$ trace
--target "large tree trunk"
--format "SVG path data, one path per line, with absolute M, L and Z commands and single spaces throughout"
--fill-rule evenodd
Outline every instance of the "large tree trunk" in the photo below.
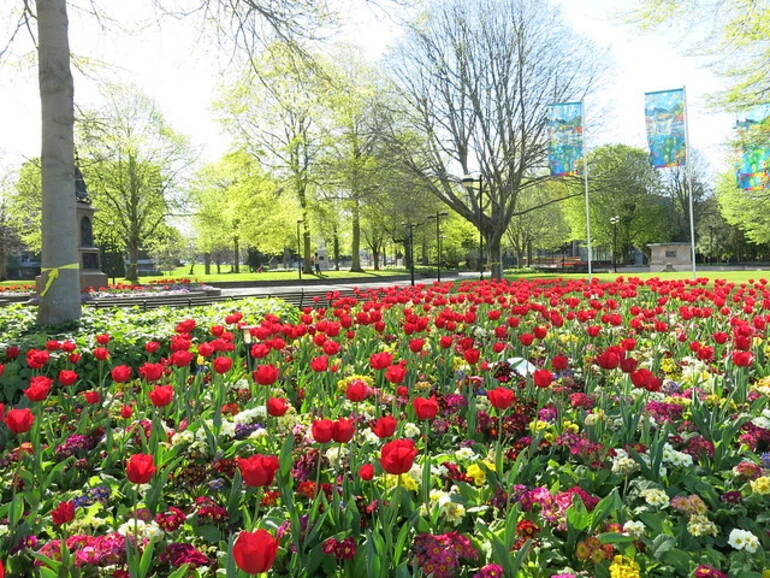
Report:
M 492 279 L 499 280 L 503 279 L 502 254 L 502 233 L 498 234 L 493 234 L 486 239 L 488 264 L 490 265 Z
M 129 262 L 126 273 L 126 278 L 133 283 L 138 284 L 138 244 L 134 242 L 129 242 L 128 244 Z
M 79 264 L 75 202 L 73 131 L 73 81 L 70 68 L 66 0 L 38 0 L 36 4 L 39 42 L 38 50 L 42 129 L 42 269 L 37 323 L 48 325 L 78 319 L 81 314 Z
M 211 262 L 212 258 L 211 253 L 205 253 L 204 256 L 204 274 L 206 275 L 210 275 L 211 273 Z
M 363 272 L 360 261 L 360 242 L 361 238 L 360 217 L 360 208 L 357 198 L 352 205 L 352 240 L 351 251 L 352 251 L 350 272 Z

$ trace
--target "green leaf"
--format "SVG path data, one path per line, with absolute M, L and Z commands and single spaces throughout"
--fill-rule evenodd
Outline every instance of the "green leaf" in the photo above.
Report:
M 196 534 L 202 538 L 207 542 L 211 544 L 216 544 L 222 539 L 222 535 L 220 530 L 216 526 L 207 524 L 205 525 L 201 525 L 196 528 Z

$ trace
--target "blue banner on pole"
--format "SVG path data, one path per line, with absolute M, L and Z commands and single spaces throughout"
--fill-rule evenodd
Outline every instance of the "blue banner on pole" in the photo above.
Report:
M 770 189 L 770 104 L 764 104 L 753 108 L 740 115 L 736 123 L 736 130 L 740 144 L 741 161 L 736 174 L 738 187 L 747 191 Z
M 583 135 L 582 102 L 554 104 L 548 106 L 548 119 L 549 140 L 548 157 L 551 176 L 557 176 L 578 175 L 582 173 L 580 164 L 583 154 Z
M 650 159 L 653 167 L 658 168 L 681 166 L 685 164 L 686 156 L 686 147 L 684 105 L 684 89 L 676 89 L 665 91 L 645 93 L 645 118 L 647 130 L 647 137 L 650 153 Z

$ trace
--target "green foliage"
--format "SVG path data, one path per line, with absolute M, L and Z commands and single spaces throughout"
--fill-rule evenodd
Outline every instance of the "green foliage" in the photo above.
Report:
M 193 197 L 197 207 L 194 220 L 197 235 L 196 244 L 200 252 L 209 253 L 219 250 L 229 250 L 233 245 L 234 236 L 238 235 L 242 245 L 257 248 L 264 253 L 280 253 L 285 246 L 292 245 L 294 225 L 297 213 L 296 201 L 290 196 L 282 194 L 276 183 L 265 174 L 261 166 L 253 156 L 242 150 L 227 155 L 217 163 L 205 167 L 200 171 L 193 185 Z
M 719 95 L 721 101 L 732 107 L 743 107 L 766 102 L 770 84 L 770 77 L 767 73 L 767 64 L 770 60 L 770 5 L 766 2 L 747 0 L 640 0 L 636 9 L 627 12 L 627 19 L 647 28 L 652 28 L 667 25 L 692 39 L 694 30 L 698 31 L 693 42 L 685 43 L 690 53 L 710 55 L 712 67 L 730 81 L 730 87 Z
M 14 227 L 18 232 L 22 242 L 33 252 L 41 251 L 42 237 L 41 225 L 42 197 L 41 166 L 39 157 L 24 162 L 20 168 L 14 191 L 11 192 L 9 202 L 9 215 Z
M 669 215 L 670 205 L 661 193 L 661 181 L 657 171 L 650 166 L 647 153 L 640 149 L 623 145 L 608 145 L 596 149 L 589 155 L 589 187 L 591 230 L 594 246 L 611 246 L 613 242 L 613 227 L 609 220 L 615 216 L 620 217 L 617 232 L 618 247 L 626 250 L 632 247 L 645 248 L 648 243 L 668 240 L 670 229 Z M 585 206 L 583 197 L 576 197 L 565 204 L 565 217 L 572 231 L 572 239 L 585 239 Z

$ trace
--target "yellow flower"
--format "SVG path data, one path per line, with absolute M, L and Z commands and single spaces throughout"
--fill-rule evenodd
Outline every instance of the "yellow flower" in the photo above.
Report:
M 562 421 L 562 427 L 564 432 L 569 431 L 573 433 L 578 433 L 580 429 L 578 425 L 574 423 L 569 420 L 566 419 Z
M 533 420 L 529 425 L 529 429 L 533 432 L 543 431 L 551 427 L 550 423 L 538 420 Z
M 472 464 L 467 469 L 466 473 L 469 477 L 473 478 L 475 485 L 480 486 L 484 484 L 486 480 L 486 473 L 484 469 L 478 464 Z M 489 461 L 484 461 L 483 463 L 488 470 L 495 471 L 495 467 L 493 463 Z
M 676 372 L 677 368 L 676 363 L 673 359 L 669 358 L 662 359 L 660 364 L 660 368 L 664 373 L 671 374 Z
M 766 495 L 770 494 L 770 477 L 763 476 L 749 482 L 752 489 L 752 491 L 761 495 Z
M 408 474 L 401 475 L 401 486 L 405 488 L 408 491 L 416 491 L 419 489 L 419 485 L 417 481 L 412 476 Z M 399 476 L 395 475 L 388 474 L 384 476 L 385 480 L 385 484 L 388 488 L 397 486 L 399 482 Z
M 618 555 L 614 557 L 609 569 L 611 578 L 641 578 L 640 569 L 639 565 L 630 558 L 624 556 Z

